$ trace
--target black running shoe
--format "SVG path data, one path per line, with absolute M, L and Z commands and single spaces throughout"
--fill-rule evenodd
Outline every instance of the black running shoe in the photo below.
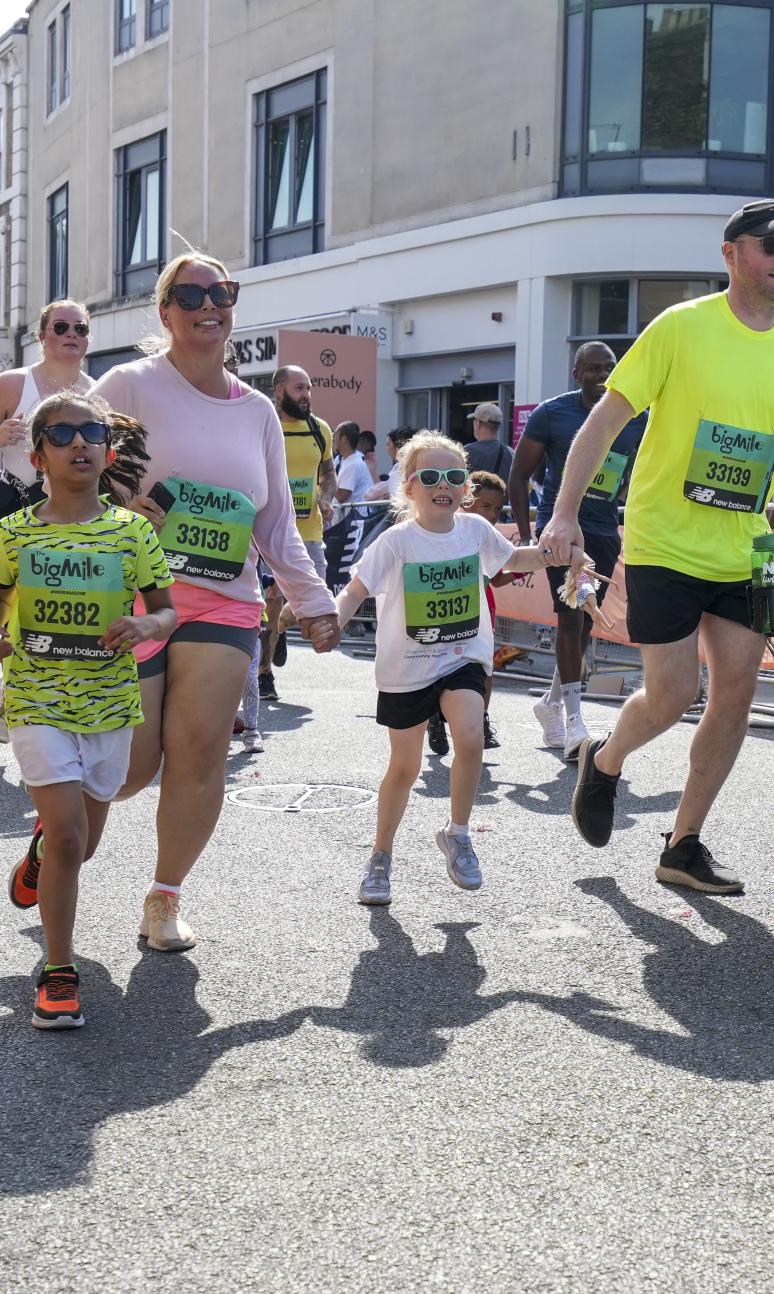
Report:
M 288 651 L 286 633 L 282 632 L 278 636 L 272 659 L 273 666 L 280 668 L 286 664 Z
M 496 730 L 491 724 L 488 711 L 485 711 L 483 721 L 484 743 L 484 748 L 487 749 L 499 748 L 501 743 L 497 737 Z
M 270 671 L 258 674 L 259 692 L 259 697 L 263 700 L 279 700 L 273 675 Z
M 671 833 L 664 833 L 665 846 L 655 873 L 657 880 L 665 884 L 682 886 L 712 894 L 730 894 L 743 892 L 744 884 L 729 868 L 719 865 L 697 835 L 684 836 L 674 848 L 670 847 Z
M 583 740 L 578 757 L 578 779 L 571 806 L 572 816 L 578 831 L 591 846 L 601 848 L 609 842 L 612 832 L 616 791 L 620 775 L 609 776 L 598 771 L 594 762 L 595 753 L 605 744 L 606 739 L 590 739 Z
M 449 754 L 449 744 L 444 722 L 440 713 L 436 710 L 430 717 L 428 724 L 428 743 L 432 752 L 440 756 Z

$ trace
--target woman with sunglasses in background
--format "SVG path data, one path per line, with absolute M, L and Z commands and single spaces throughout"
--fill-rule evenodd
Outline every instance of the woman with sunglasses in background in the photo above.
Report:
M 262 601 L 256 569 L 258 549 L 270 564 L 308 639 L 328 627 L 327 650 L 339 639 L 333 598 L 316 573 L 296 528 L 286 468 L 282 431 L 271 401 L 224 370 L 224 349 L 231 331 L 238 287 L 219 260 L 191 251 L 172 260 L 158 278 L 154 297 L 167 343 L 161 352 L 111 370 L 97 384 L 99 395 L 146 427 L 149 462 L 142 493 L 131 504 L 155 526 L 176 583 L 172 590 L 179 626 L 166 642 L 143 642 L 137 652 L 145 723 L 134 732 L 130 770 L 122 795 L 128 797 L 149 784 L 163 764 L 157 819 L 158 853 L 155 881 L 146 900 L 141 930 L 153 948 L 163 951 L 192 947 L 198 937 L 179 915 L 181 886 L 216 827 L 223 801 L 226 761 L 232 730 L 261 621 Z
M 337 598 L 341 630 L 367 596 L 376 597 L 378 625 L 376 643 L 377 722 L 389 729 L 390 761 L 379 790 L 376 841 L 359 888 L 359 902 L 371 905 L 390 903 L 393 841 L 421 767 L 423 743 L 428 721 L 439 704 L 450 729 L 454 746 L 451 780 L 450 819 L 435 836 L 452 882 L 464 890 L 477 890 L 482 884 L 481 869 L 469 834 L 469 820 L 480 778 L 483 748 L 486 677 L 492 673 L 493 631 L 485 600 L 485 580 L 504 570 L 527 571 L 545 567 L 548 559 L 538 547 L 517 548 L 482 517 L 459 509 L 469 492 L 465 450 L 436 431 L 420 430 L 399 452 L 398 523 L 375 540 L 352 571 L 351 581 Z M 579 567 L 586 561 L 583 551 L 573 547 L 572 565 Z
M 68 298 L 49 303 L 41 311 L 38 334 L 43 353 L 42 359 L 32 366 L 0 373 L 0 516 L 9 515 L 27 503 L 43 499 L 42 474 L 31 464 L 27 443 L 28 420 L 41 401 L 63 389 L 87 392 L 94 384 L 81 367 L 89 342 L 89 315 L 85 306 Z

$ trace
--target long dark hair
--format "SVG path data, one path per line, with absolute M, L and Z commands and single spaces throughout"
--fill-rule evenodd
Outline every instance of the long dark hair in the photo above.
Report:
M 115 461 L 106 467 L 99 480 L 99 492 L 108 496 L 113 503 L 124 505 L 138 494 L 150 457 L 145 448 L 147 431 L 139 422 L 125 414 L 113 410 L 101 397 L 73 390 L 64 389 L 43 401 L 36 409 L 30 426 L 31 448 L 36 449 L 51 416 L 67 408 L 74 407 L 92 415 L 94 420 L 106 423 L 110 430 L 110 444 L 116 453 Z

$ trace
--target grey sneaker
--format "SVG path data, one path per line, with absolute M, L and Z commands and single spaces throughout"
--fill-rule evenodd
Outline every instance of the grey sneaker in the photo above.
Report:
M 243 747 L 246 753 L 260 753 L 264 752 L 264 744 L 259 730 L 245 728 L 242 734 Z
M 385 905 L 391 902 L 390 874 L 391 870 L 391 856 L 384 851 L 375 851 L 369 860 L 358 891 L 358 899 L 361 904 L 370 905 Z
M 453 836 L 444 828 L 436 834 L 436 841 L 446 859 L 449 878 L 459 887 L 468 890 L 475 890 L 481 887 L 483 880 L 478 859 L 474 851 L 470 838 Z

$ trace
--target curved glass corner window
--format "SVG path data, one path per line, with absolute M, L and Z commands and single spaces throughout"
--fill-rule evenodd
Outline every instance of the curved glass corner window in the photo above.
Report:
M 567 192 L 613 192 L 627 189 L 711 187 L 754 194 L 771 186 L 773 176 L 766 173 L 771 135 L 769 77 L 774 0 L 759 0 L 755 3 L 631 3 L 625 0 L 567 0 L 565 79 L 564 163 L 580 163 L 580 177 L 565 165 L 564 177 L 573 177 Z

